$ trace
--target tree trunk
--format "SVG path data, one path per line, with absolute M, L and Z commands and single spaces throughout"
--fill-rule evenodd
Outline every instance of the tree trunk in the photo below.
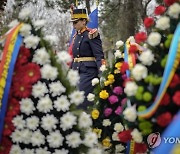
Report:
M 89 0 L 84 1 L 86 2 L 86 5 L 88 13 L 89 15 L 91 13 L 90 4 Z

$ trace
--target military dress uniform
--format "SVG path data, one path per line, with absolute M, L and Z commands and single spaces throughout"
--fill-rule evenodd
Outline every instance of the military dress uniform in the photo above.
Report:
M 97 29 L 91 29 L 86 27 L 80 31 L 76 32 L 76 33 L 73 38 L 73 43 L 72 48 L 73 56 L 72 69 L 77 70 L 78 70 L 80 77 L 80 81 L 78 86 L 80 91 L 84 91 L 85 93 L 85 98 L 89 93 L 93 92 L 93 87 L 91 82 L 93 78 L 94 78 L 98 77 L 99 71 L 102 61 L 104 58 L 104 56 L 102 48 L 102 43 Z M 87 97 L 84 102 L 78 107 L 80 108 L 87 109 L 87 106 L 92 105 L 93 105 L 92 102 L 87 101 Z

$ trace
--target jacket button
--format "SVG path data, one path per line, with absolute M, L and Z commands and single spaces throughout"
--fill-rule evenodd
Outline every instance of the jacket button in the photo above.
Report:
M 79 50 L 79 48 L 76 49 Z
M 79 57 L 79 55 L 76 56 Z
M 77 43 L 82 43 L 80 41 Z

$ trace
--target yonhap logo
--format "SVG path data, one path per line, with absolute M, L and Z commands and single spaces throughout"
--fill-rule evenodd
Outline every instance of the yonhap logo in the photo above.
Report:
M 160 133 L 158 132 L 154 132 L 156 133 L 152 133 L 148 136 L 147 141 L 150 148 L 154 148 L 160 145 L 161 141 Z

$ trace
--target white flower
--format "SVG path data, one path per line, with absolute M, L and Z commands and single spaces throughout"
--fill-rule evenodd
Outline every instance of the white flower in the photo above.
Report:
M 20 146 L 12 144 L 14 145 L 11 146 L 10 153 L 8 154 L 21 154 L 22 152 L 22 151 L 20 147 Z
M 52 45 L 53 45 L 57 44 L 58 40 L 57 36 L 53 35 L 47 35 L 43 38 L 46 40 Z
M 118 134 L 118 132 L 114 132 L 112 135 L 112 140 L 115 141 L 119 141 Z
M 47 151 L 47 148 L 42 149 L 44 148 L 39 148 L 37 149 L 36 150 L 36 154 L 51 154 L 51 152 Z
M 47 92 L 48 94 L 48 89 L 45 83 L 43 83 L 40 81 L 37 82 L 37 83 L 33 85 L 32 90 L 32 95 L 36 98 L 37 98 L 40 97 L 38 98 L 43 97 Z
M 142 63 L 143 64 L 148 66 L 152 65 L 152 64 L 154 60 L 154 55 L 151 50 L 149 50 L 149 49 L 141 53 L 141 56 L 140 54 L 139 59 Z
M 102 150 L 97 148 L 93 148 L 89 150 L 88 153 L 89 154 L 103 154 Z
M 61 136 L 60 131 L 56 130 L 55 132 L 51 132 L 47 137 L 47 141 L 48 141 L 50 147 L 54 148 L 58 148 L 63 145 L 63 139 L 64 139 L 62 135 Z
M 168 15 L 173 18 L 177 19 L 179 17 L 180 11 L 180 5 L 177 3 L 175 3 L 171 5 L 168 9 Z
M 12 28 L 18 25 L 19 23 L 20 22 L 16 19 L 11 22 L 10 23 L 8 26 L 10 28 Z
M 146 67 L 144 65 L 140 64 L 136 64 L 133 69 L 132 71 L 132 75 L 135 80 L 138 81 L 139 81 L 147 77 L 148 71 Z
M 161 17 L 156 21 L 156 28 L 158 28 L 162 30 L 165 30 L 169 28 L 170 26 L 170 21 L 169 17 L 165 16 Z
M 125 150 L 125 147 L 121 144 L 119 144 L 115 146 L 115 150 L 118 154 L 118 152 L 123 152 L 121 151 Z
M 30 35 L 26 37 L 25 36 L 24 41 L 26 48 L 31 48 L 35 49 L 39 43 L 40 39 L 38 36 Z
M 136 110 L 134 106 L 130 106 L 132 107 L 128 107 L 123 111 L 124 119 L 128 120 L 130 122 L 134 122 L 136 120 L 137 116 Z
M 131 131 L 132 138 L 133 138 L 135 142 L 140 143 L 141 143 L 143 139 L 142 136 L 141 131 L 140 133 L 137 129 L 133 129 L 132 133 Z
M 52 154 L 68 154 L 69 152 L 69 151 L 63 148 L 60 150 L 54 150 L 56 151 Z
M 30 24 L 23 24 L 23 25 L 20 30 L 20 34 L 25 37 L 31 34 L 31 30 L 32 28 Z
M 21 131 L 17 129 L 16 128 L 14 132 L 12 132 L 11 137 L 13 142 L 18 143 L 22 143 L 22 140 Z
M 60 51 L 62 52 L 58 52 L 57 55 L 57 62 L 60 63 L 64 62 L 65 63 L 70 63 L 72 60 L 71 56 L 66 52 L 68 51 Z
M 20 104 L 20 108 L 21 112 L 26 113 L 24 114 L 29 115 L 34 112 L 32 111 L 35 110 L 34 104 L 32 100 L 28 98 L 24 98 L 26 99 L 21 99 Z
M 38 101 L 37 108 L 40 112 L 46 113 L 50 111 L 52 108 L 53 110 L 53 105 L 51 104 L 53 104 L 51 99 L 50 99 L 49 95 L 46 95 L 46 96 L 42 98 Z
M 67 78 L 72 86 L 76 86 L 79 82 L 80 78 L 79 74 L 77 70 L 74 70 L 70 69 L 67 75 Z
M 130 36 L 128 39 L 130 43 L 135 43 L 136 42 L 134 36 Z
M 62 84 L 60 81 L 55 81 L 57 82 L 51 82 L 53 83 L 49 84 L 50 92 L 51 92 L 53 97 L 60 95 L 66 91 L 66 89 Z
M 115 54 L 114 52 L 115 58 L 122 58 L 123 56 L 122 52 L 120 50 L 116 50 Z
M 76 119 L 77 121 L 77 117 L 72 114 L 73 113 L 67 112 L 67 113 L 63 115 L 60 119 L 60 127 L 65 131 L 72 128 L 74 124 L 75 126 L 77 123 Z
M 85 134 L 85 137 L 83 142 L 85 146 L 86 144 L 87 147 L 91 147 L 91 148 L 96 144 L 98 143 L 97 138 L 97 137 L 96 133 L 92 132 L 89 132 Z
M 116 42 L 116 48 L 119 48 L 124 45 L 124 42 L 120 40 Z
M 106 65 L 102 64 L 104 65 L 101 65 L 100 70 L 101 71 L 103 72 L 107 70 Z
M 104 119 L 103 122 L 103 126 L 105 126 L 106 127 L 111 125 L 111 121 L 108 119 Z
M 66 136 L 66 142 L 68 145 L 69 146 L 73 148 L 77 148 L 82 142 L 80 136 L 81 135 L 77 132 L 72 132 L 72 133 Z
M 26 119 L 27 128 L 32 129 L 30 130 L 35 130 L 39 125 L 39 121 L 38 117 L 34 116 L 32 116 Z
M 30 8 L 24 8 L 20 11 L 19 15 L 19 19 L 25 20 L 28 19 L 28 18 L 30 15 L 32 11 Z
M 21 131 L 21 138 L 23 143 L 25 144 L 29 144 L 31 141 L 32 132 L 28 129 L 24 129 L 22 130 Z
M 84 112 L 82 112 L 78 120 L 78 124 L 80 128 L 87 128 L 91 126 L 92 126 L 92 120 L 90 115 Z
M 50 62 L 50 57 L 45 48 L 41 48 L 36 50 L 34 55 L 33 56 L 33 60 L 32 61 L 36 63 L 42 65 L 51 63 Z
M 35 154 L 35 150 L 33 149 L 29 149 L 25 148 L 22 153 L 27 154 Z
M 14 117 L 12 121 L 14 125 L 17 129 L 23 129 L 25 126 L 25 120 L 23 120 L 23 116 L 21 115 L 22 116 L 18 116 Z
M 50 66 L 52 65 L 46 64 L 41 68 L 41 72 L 42 78 L 49 80 L 55 80 L 56 79 L 58 75 L 58 71 L 56 67 L 54 67 Z
M 55 102 L 54 100 L 54 109 L 55 107 L 57 111 L 64 111 L 64 112 L 68 110 L 69 110 L 70 103 L 67 98 L 67 96 L 63 95 L 60 97 L 59 96 Z
M 84 91 L 76 91 L 72 92 L 69 96 L 70 100 L 71 98 L 70 102 L 75 104 L 76 105 L 81 105 L 79 104 L 83 103 L 84 99 Z
M 40 29 L 41 28 L 45 25 L 46 21 L 44 20 L 38 20 L 34 22 L 33 23 L 33 24 L 36 30 Z
M 157 46 L 161 41 L 161 35 L 157 32 L 151 32 L 149 36 L 148 37 L 147 42 L 152 46 Z
M 99 83 L 99 79 L 97 78 L 96 78 L 92 79 L 91 83 L 92 81 L 92 86 L 94 86 Z
M 116 123 L 114 126 L 114 130 L 119 133 L 120 131 L 121 133 L 124 129 L 123 125 L 120 123 Z
M 134 96 L 136 94 L 138 87 L 135 82 L 131 81 L 128 81 L 125 86 L 124 91 L 127 95 L 128 96 Z
M 50 115 L 48 114 L 42 117 L 42 122 L 41 120 L 42 125 L 41 125 L 44 130 L 46 130 L 51 131 L 52 129 L 56 129 L 56 125 L 58 122 L 58 120 L 53 116 L 55 115 Z
M 95 95 L 91 93 L 89 93 L 87 97 L 87 100 L 91 102 L 94 101 Z
M 31 142 L 33 146 L 40 146 L 44 144 L 45 142 L 45 136 L 39 131 L 41 130 L 36 130 L 38 131 L 35 131 L 32 133 Z

